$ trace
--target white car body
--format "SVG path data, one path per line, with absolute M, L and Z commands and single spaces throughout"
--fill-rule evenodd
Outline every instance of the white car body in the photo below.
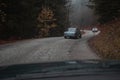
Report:
M 93 29 L 92 27 L 92 32 L 98 32 L 98 28 L 94 27 Z

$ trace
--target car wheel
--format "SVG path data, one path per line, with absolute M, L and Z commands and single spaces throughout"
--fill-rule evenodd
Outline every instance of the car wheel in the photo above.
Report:
M 68 36 L 64 36 L 65 39 L 69 39 L 69 37 Z
M 65 39 L 68 39 L 66 38 L 68 37 L 64 36 Z
M 77 40 L 78 39 L 81 37 L 77 36 Z
M 82 38 L 81 34 L 79 37 L 80 38 Z
M 79 36 L 76 36 L 76 40 L 77 39 L 81 38 L 81 35 L 77 35 Z
M 75 36 L 75 39 L 79 39 L 79 36 Z

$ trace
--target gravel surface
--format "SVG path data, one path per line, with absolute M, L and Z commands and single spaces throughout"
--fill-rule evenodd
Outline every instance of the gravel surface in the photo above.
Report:
M 49 62 L 56 61 L 73 60 L 96 59 L 100 59 L 89 47 L 87 41 L 92 37 L 98 34 L 99 33 L 95 34 L 90 31 L 85 30 L 86 34 L 83 35 L 81 39 L 65 39 L 62 37 L 46 38 L 42 39 L 38 39 L 28 40 L 12 43 L 11 43 L 4 45 L 0 45 L 0 66 L 6 65 L 21 64 L 32 63 Z

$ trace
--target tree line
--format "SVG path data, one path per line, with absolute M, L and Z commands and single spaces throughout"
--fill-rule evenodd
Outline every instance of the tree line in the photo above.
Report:
M 92 7 L 95 11 L 95 13 L 98 17 L 98 22 L 103 23 L 101 24 L 108 22 L 117 18 L 120 17 L 120 0 L 90 0 L 93 4 L 93 5 L 89 7 Z
M 4 39 L 15 38 L 20 39 L 29 38 L 42 37 L 55 36 L 59 36 L 63 35 L 64 30 L 66 29 L 69 24 L 68 17 L 68 10 L 69 6 L 66 6 L 70 3 L 69 2 L 68 0 L 0 0 L 0 39 Z

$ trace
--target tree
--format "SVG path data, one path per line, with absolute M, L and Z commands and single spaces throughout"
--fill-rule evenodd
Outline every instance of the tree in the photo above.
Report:
M 18 37 L 23 38 L 30 38 L 35 36 L 37 27 L 36 26 L 36 15 L 35 6 L 34 8 L 35 1 L 33 0 L 19 0 L 21 1 L 15 0 L 2 0 L 1 3 L 4 3 L 8 6 L 4 8 L 6 9 L 2 8 L 3 9 L 4 9 L 6 15 L 7 15 L 5 19 L 6 19 L 6 22 L 4 22 L 4 28 L 2 28 L 2 31 L 4 31 L 0 34 L 1 38 L 7 39 L 13 37 L 20 38 Z
M 67 0 L 0 0 L 0 38 L 3 39 L 8 39 L 12 37 L 17 38 L 31 38 L 35 37 L 39 35 L 39 33 L 42 34 L 44 34 L 45 31 L 45 35 L 40 36 L 42 37 L 47 36 L 55 36 L 62 35 L 63 32 L 66 27 L 66 24 L 68 24 L 67 19 L 68 19 L 67 12 L 66 4 L 68 3 Z
M 112 20 L 120 16 L 120 4 L 119 6 L 120 2 L 119 0 L 89 0 L 94 4 L 93 7 L 94 5 L 95 14 L 97 14 L 99 16 L 98 21 L 102 23 L 104 23 Z
M 3 38 L 5 38 L 5 34 L 4 36 L 6 30 L 5 27 L 6 29 L 6 25 L 7 19 L 6 21 L 7 15 L 6 10 L 7 6 L 6 2 L 2 0 L 0 0 L 0 36 L 1 34 L 0 39 Z
M 70 2 L 67 0 L 39 0 L 36 5 L 40 7 L 39 11 L 40 10 L 39 12 L 41 12 L 43 6 L 44 7 L 51 9 L 54 14 L 54 18 L 57 20 L 53 21 L 55 23 L 53 25 L 57 27 L 54 27 L 50 28 L 48 34 L 49 32 L 48 36 L 62 36 L 64 31 L 68 26 L 69 24 L 68 20 L 69 16 L 68 15 L 68 11 L 69 7 L 67 6 L 66 5 Z
M 57 19 L 54 18 L 54 14 L 52 10 L 50 8 L 44 7 L 43 7 L 38 17 L 38 21 L 39 21 L 38 27 L 40 28 L 40 36 L 49 36 L 49 30 L 52 28 L 56 27 L 56 24 L 53 22 Z

